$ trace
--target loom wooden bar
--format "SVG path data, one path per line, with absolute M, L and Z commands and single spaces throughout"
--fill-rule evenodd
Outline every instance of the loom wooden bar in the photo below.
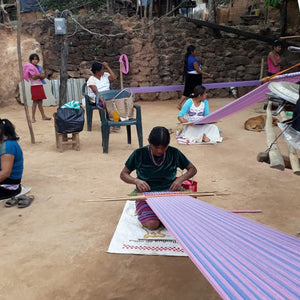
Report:
M 101 200 L 87 200 L 84 202 L 100 202 L 119 201 L 128 201 L 126 200 L 135 201 L 143 201 L 147 200 L 147 196 L 149 198 L 153 197 L 157 197 L 176 196 L 185 196 L 198 197 L 217 196 L 225 196 L 230 194 L 224 193 L 205 192 L 201 193 L 196 192 L 194 193 L 186 193 L 175 195 L 177 194 L 171 195 L 165 195 L 167 194 L 157 195 L 156 196 L 150 195 L 145 196 L 143 195 L 133 196 L 123 197 L 111 198 L 105 197 L 107 198 L 101 198 Z
M 271 111 L 272 101 L 269 101 L 268 104 L 266 112 L 266 123 L 265 128 L 267 140 L 267 145 L 269 148 L 273 142 L 272 148 L 269 150 L 270 166 L 272 168 L 283 170 L 285 168 L 283 159 L 276 142 L 274 143 L 275 138 L 276 140 L 276 136 L 272 126 L 272 115 Z
M 290 162 L 292 169 L 295 175 L 300 175 L 300 168 L 299 161 L 297 153 L 297 150 L 289 144 L 287 143 L 288 150 Z M 282 111 L 280 114 L 280 116 L 282 120 L 283 121 L 287 120 L 287 117 L 285 111 Z

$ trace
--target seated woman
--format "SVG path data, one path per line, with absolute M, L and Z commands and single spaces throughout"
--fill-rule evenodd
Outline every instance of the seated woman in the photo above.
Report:
M 20 193 L 21 191 L 21 181 L 23 170 L 23 154 L 22 150 L 17 141 L 18 137 L 16 136 L 15 129 L 13 125 L 9 120 L 5 119 L 0 119 L 0 200 L 12 197 Z
M 88 91 L 88 95 L 93 103 L 95 103 L 95 99 L 97 94 L 100 92 L 106 91 L 110 89 L 110 85 L 117 77 L 113 71 L 112 71 L 107 62 L 103 62 L 102 64 L 99 62 L 95 61 L 92 65 L 91 72 L 92 70 L 93 75 L 88 79 L 87 83 Z M 104 102 L 102 97 L 100 97 L 99 100 L 99 105 L 104 108 Z M 109 72 L 105 72 L 105 69 L 109 70 L 107 71 Z
M 181 123 L 185 123 L 194 122 L 205 116 L 209 114 L 209 107 L 207 99 L 206 89 L 201 85 L 199 85 L 194 88 L 193 97 L 188 99 L 183 106 L 181 110 L 178 115 L 178 119 Z M 181 134 L 177 138 L 178 142 L 186 144 L 188 143 L 193 144 L 198 144 L 204 142 L 208 143 L 208 142 L 212 143 L 221 142 L 223 138 L 220 135 L 219 130 L 217 126 L 212 124 L 198 125 L 192 125 L 185 125 Z
M 179 191 L 184 181 L 194 176 L 197 172 L 195 166 L 176 148 L 169 146 L 170 140 L 170 135 L 168 130 L 164 127 L 154 127 L 151 132 L 148 139 L 149 145 L 138 149 L 133 152 L 126 162 L 125 166 L 121 172 L 120 177 L 124 182 L 136 185 L 137 191 L 141 193 L 145 192 L 164 191 Z M 153 211 L 148 205 L 146 201 L 136 201 L 136 207 L 138 218 L 142 225 L 151 230 L 157 229 L 160 225 L 160 221 Z M 183 174 L 176 178 L 177 168 L 188 170 Z M 130 175 L 136 169 L 137 178 Z

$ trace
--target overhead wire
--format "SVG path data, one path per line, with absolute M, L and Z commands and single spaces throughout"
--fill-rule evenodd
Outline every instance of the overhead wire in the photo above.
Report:
M 78 21 L 74 17 L 72 13 L 69 9 L 64 10 L 61 14 L 62 16 L 64 12 L 68 12 L 68 15 L 71 19 L 77 26 L 73 34 L 72 34 L 67 37 L 70 37 L 77 33 L 77 31 L 78 27 L 92 35 L 102 37 L 118 37 L 126 35 L 131 33 L 136 32 L 142 31 L 150 27 L 159 22 L 164 18 L 170 15 L 175 11 L 183 5 L 179 4 L 171 10 L 159 18 L 158 19 L 149 21 L 146 25 L 142 26 L 139 28 L 132 29 L 128 31 L 120 33 L 112 34 L 104 34 L 96 32 L 94 32 L 90 30 L 84 26 Z M 39 1 L 37 0 L 38 3 L 42 11 L 45 15 L 49 21 L 53 23 L 54 17 L 49 17 L 49 16 L 44 10 L 41 5 Z

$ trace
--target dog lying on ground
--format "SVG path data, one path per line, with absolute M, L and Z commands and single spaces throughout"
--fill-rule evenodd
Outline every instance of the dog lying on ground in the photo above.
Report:
M 266 115 L 258 115 L 260 116 L 250 118 L 244 123 L 244 127 L 246 130 L 259 132 L 263 130 L 264 130 L 266 121 Z M 279 120 L 274 117 L 272 117 L 272 122 L 273 126 L 277 126 L 278 121 Z

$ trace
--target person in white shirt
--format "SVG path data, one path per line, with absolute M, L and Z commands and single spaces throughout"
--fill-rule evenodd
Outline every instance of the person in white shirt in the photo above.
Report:
M 92 70 L 93 75 L 88 79 L 87 83 L 88 91 L 88 95 L 93 103 L 95 103 L 95 99 L 98 92 L 106 91 L 110 89 L 110 85 L 117 77 L 110 67 L 109 66 L 107 62 L 100 63 L 100 62 L 95 61 L 92 65 L 91 72 Z M 101 96 L 99 99 L 99 105 L 104 108 L 104 102 Z M 108 72 L 104 72 L 106 68 Z

